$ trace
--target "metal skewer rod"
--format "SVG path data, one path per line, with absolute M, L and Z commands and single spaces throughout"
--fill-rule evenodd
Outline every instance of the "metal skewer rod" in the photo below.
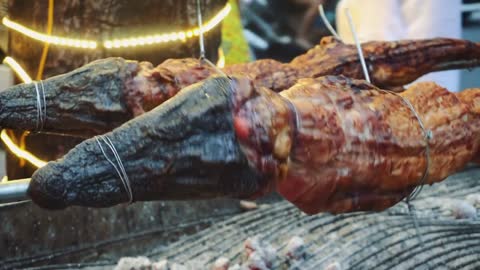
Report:
M 0 204 L 17 202 L 21 201 L 30 200 L 30 199 L 27 195 L 27 191 L 31 178 L 15 180 L 0 183 Z

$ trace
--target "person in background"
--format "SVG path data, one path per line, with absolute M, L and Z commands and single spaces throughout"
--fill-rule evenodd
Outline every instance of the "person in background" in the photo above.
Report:
M 375 40 L 384 40 L 388 41 L 404 39 L 421 39 L 441 37 L 456 38 L 461 38 L 462 33 L 461 14 L 462 0 L 349 0 L 340 0 L 336 12 L 337 31 L 342 40 L 346 43 L 354 43 L 353 36 L 351 32 L 345 10 L 348 7 L 360 42 L 365 42 Z M 460 83 L 460 71 L 446 71 L 428 74 L 416 81 L 433 81 L 453 92 L 459 91 Z

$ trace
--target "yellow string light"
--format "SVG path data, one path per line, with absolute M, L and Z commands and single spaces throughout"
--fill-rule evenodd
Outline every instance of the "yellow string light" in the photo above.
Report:
M 180 41 L 184 41 L 185 39 L 194 37 L 200 34 L 199 27 L 193 29 L 185 31 L 150 35 L 146 36 L 133 37 L 121 39 L 106 40 L 103 44 L 104 47 L 108 49 L 112 49 L 130 47 L 142 46 L 163 43 Z M 211 30 L 216 26 L 231 12 L 231 6 L 228 2 L 225 7 L 216 14 L 215 16 L 202 26 L 203 32 L 207 32 Z
M 2 130 L 0 134 L 0 137 L 10 151 L 18 157 L 22 158 L 28 161 L 35 166 L 39 168 L 44 166 L 47 162 L 40 159 L 36 157 L 27 151 L 20 149 L 11 139 L 8 135 L 7 136 L 6 130 Z
M 75 39 L 45 34 L 35 31 L 24 26 L 11 20 L 4 16 L 2 22 L 7 28 L 11 29 L 31 38 L 42 42 L 60 46 L 74 47 L 78 48 L 91 49 L 95 49 L 97 46 L 97 42 L 92 40 Z
M 31 77 L 27 74 L 25 70 L 21 67 L 19 63 L 14 60 L 14 59 L 10 57 L 6 57 L 3 61 L 3 63 L 7 64 L 15 73 L 24 83 L 31 83 L 32 81 Z
M 103 46 L 108 49 L 114 49 L 150 45 L 171 42 L 184 41 L 189 38 L 199 36 L 200 30 L 198 27 L 190 30 L 175 32 L 156 34 L 118 39 L 107 40 L 103 42 Z M 11 20 L 6 17 L 4 17 L 2 21 L 7 28 L 11 29 L 31 38 L 46 43 L 62 46 L 90 49 L 95 49 L 98 45 L 96 41 L 92 40 L 67 38 L 38 32 Z M 228 2 L 216 15 L 201 27 L 204 33 L 210 31 L 218 25 L 231 11 L 231 6 Z

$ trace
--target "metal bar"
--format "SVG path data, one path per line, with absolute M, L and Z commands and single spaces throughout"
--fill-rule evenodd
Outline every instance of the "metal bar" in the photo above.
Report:
M 0 203 L 9 203 L 22 201 L 29 200 L 29 198 L 27 195 L 27 189 L 30 182 L 30 178 L 26 179 L 16 180 L 0 183 Z
M 360 42 L 357 35 L 349 9 L 347 8 L 345 11 L 353 37 L 356 45 L 360 60 L 363 71 L 365 78 L 368 83 L 372 83 L 371 82 L 363 53 L 362 49 L 361 48 Z

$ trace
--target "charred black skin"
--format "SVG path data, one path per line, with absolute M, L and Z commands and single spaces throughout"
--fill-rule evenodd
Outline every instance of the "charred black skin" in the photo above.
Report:
M 250 197 L 265 186 L 265 179 L 249 164 L 238 143 L 234 132 L 231 102 L 234 92 L 235 82 L 223 77 L 210 79 L 183 89 L 177 96 L 151 111 L 128 122 L 104 136 L 111 139 L 123 162 L 133 190 L 134 201 L 198 199 L 203 199 L 227 196 L 241 198 Z M 99 147 L 95 138 L 85 141 L 73 149 L 62 159 L 49 163 L 35 172 L 28 190 L 29 195 L 35 203 L 44 208 L 59 209 L 74 205 L 93 207 L 108 207 L 128 201 L 127 193 L 112 165 L 106 160 Z M 113 159 L 110 151 L 105 152 Z
M 65 74 L 49 78 L 43 81 L 45 92 L 47 119 L 44 128 L 49 133 L 60 134 L 87 138 L 109 131 L 127 121 L 133 117 L 126 105 L 123 92 L 127 80 L 135 73 L 134 69 L 129 70 L 129 62 L 121 58 L 109 58 L 95 61 Z M 37 94 L 33 83 L 16 85 L 0 93 L 0 127 L 32 131 L 36 129 L 37 117 Z M 42 88 L 39 82 L 38 89 Z

